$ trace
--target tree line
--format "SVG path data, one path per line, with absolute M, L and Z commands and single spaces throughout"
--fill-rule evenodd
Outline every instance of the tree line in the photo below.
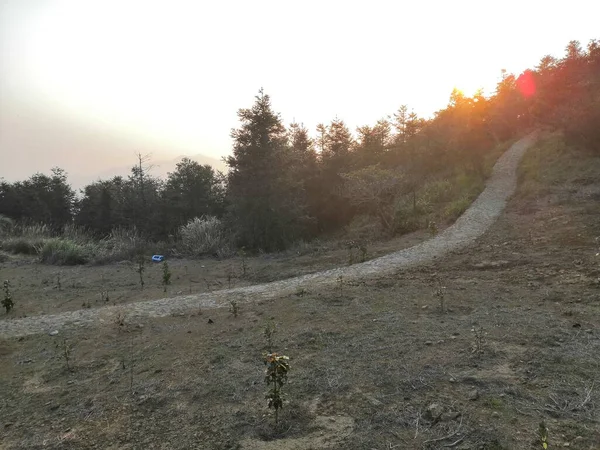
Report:
M 237 245 L 250 249 L 270 251 L 282 249 L 299 239 L 308 239 L 338 230 L 358 215 L 372 215 L 391 234 L 398 231 L 402 218 L 394 207 L 401 197 L 412 198 L 416 206 L 417 192 L 426 180 L 452 170 L 462 170 L 474 176 L 485 177 L 485 155 L 497 145 L 536 127 L 563 129 L 569 143 L 600 152 L 600 43 L 592 39 L 584 49 L 578 41 L 570 41 L 562 58 L 544 56 L 537 66 L 517 76 L 503 72 L 494 94 L 487 97 L 480 91 L 470 97 L 455 89 L 451 94 L 448 105 L 429 119 L 422 118 L 403 105 L 391 116 L 357 128 L 354 134 L 340 118 L 317 126 L 313 136 L 303 124 L 293 123 L 286 128 L 281 117 L 273 109 L 270 97 L 261 90 L 252 106 L 238 111 L 239 127 L 232 131 L 233 150 L 226 159 L 228 174 L 220 174 L 208 166 L 184 158 L 164 181 L 151 176 L 147 159 L 140 155 L 129 176 L 97 181 L 87 185 L 78 196 L 67 182 L 67 173 L 55 167 L 50 175 L 36 174 L 26 180 L 12 183 L 0 181 L 0 214 L 18 221 L 43 222 L 58 232 L 67 224 L 75 224 L 102 238 L 116 228 L 135 228 L 151 240 L 175 239 L 178 228 L 193 218 L 209 215 L 219 217 Z

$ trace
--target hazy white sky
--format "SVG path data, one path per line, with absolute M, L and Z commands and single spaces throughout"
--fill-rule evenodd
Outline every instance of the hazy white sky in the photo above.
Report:
M 10 177 L 23 171 L 48 170 L 54 162 L 70 171 L 91 170 L 106 162 L 105 169 L 132 158 L 132 148 L 151 149 L 162 156 L 201 153 L 218 158 L 231 150 L 230 129 L 237 126 L 237 108 L 250 106 L 259 88 L 263 86 L 287 124 L 294 119 L 314 130 L 315 124 L 340 117 L 352 127 L 372 123 L 406 103 L 424 116 L 444 107 L 454 86 L 470 94 L 480 87 L 493 89 L 503 67 L 513 73 L 535 65 L 544 54 L 560 55 L 570 39 L 579 39 L 584 45 L 599 32 L 600 2 L 590 0 L 552 1 L 470 1 L 466 0 L 414 1 L 184 1 L 0 0 L 0 176 Z

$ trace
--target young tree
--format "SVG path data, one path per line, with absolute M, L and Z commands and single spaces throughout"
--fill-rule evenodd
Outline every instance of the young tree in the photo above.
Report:
M 150 175 L 153 166 L 149 163 L 150 155 L 143 155 L 139 152 L 136 156 L 138 162 L 131 168 L 131 173 L 125 184 L 123 189 L 125 208 L 124 213 L 127 220 L 131 225 L 149 237 L 162 238 L 166 236 L 165 224 L 164 220 L 165 216 L 161 212 L 161 198 L 162 182 L 157 178 Z
M 343 192 L 347 199 L 362 212 L 372 215 L 378 218 L 383 229 L 389 233 L 393 233 L 395 225 L 394 221 L 395 217 L 394 202 L 406 187 L 405 178 L 396 170 L 384 169 L 377 165 L 375 165 L 341 175 L 344 180 L 344 187 Z

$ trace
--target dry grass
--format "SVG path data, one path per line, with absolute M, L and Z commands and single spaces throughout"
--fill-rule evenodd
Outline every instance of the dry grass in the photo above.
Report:
M 334 287 L 316 290 L 307 285 L 305 293 L 266 302 L 241 303 L 238 318 L 223 308 L 146 321 L 127 318 L 121 332 L 108 322 L 95 328 L 63 330 L 55 337 L 46 335 L 0 340 L 0 389 L 3 445 L 7 448 L 82 448 L 325 449 L 539 449 L 537 429 L 542 419 L 548 425 L 550 448 L 595 449 L 600 441 L 600 351 L 598 305 L 598 267 L 595 238 L 599 236 L 600 210 L 591 207 L 590 188 L 600 186 L 576 181 L 585 178 L 572 173 L 571 182 L 534 193 L 520 190 L 496 225 L 473 246 L 426 267 L 344 285 L 343 295 Z M 262 353 L 266 350 L 264 328 L 273 316 L 278 324 L 273 350 L 289 354 L 291 367 L 282 427 L 274 430 L 264 397 Z M 71 360 L 74 372 L 67 372 L 55 343 L 65 337 L 74 344 Z M 482 353 L 474 353 L 472 329 L 482 327 L 486 332 Z M 445 313 L 439 312 L 435 290 L 441 281 L 445 287 Z M 540 175 L 556 170 L 553 159 L 540 160 Z M 126 270 L 124 266 L 88 267 L 93 271 Z M 598 164 L 592 157 L 583 166 Z M 49 287 L 36 286 L 40 294 Z

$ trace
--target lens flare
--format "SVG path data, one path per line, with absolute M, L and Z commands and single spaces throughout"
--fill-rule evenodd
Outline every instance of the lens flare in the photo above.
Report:
M 536 91 L 536 85 L 535 80 L 533 75 L 531 71 L 526 71 L 518 77 L 517 82 L 517 87 L 523 96 L 527 98 L 533 96 Z

